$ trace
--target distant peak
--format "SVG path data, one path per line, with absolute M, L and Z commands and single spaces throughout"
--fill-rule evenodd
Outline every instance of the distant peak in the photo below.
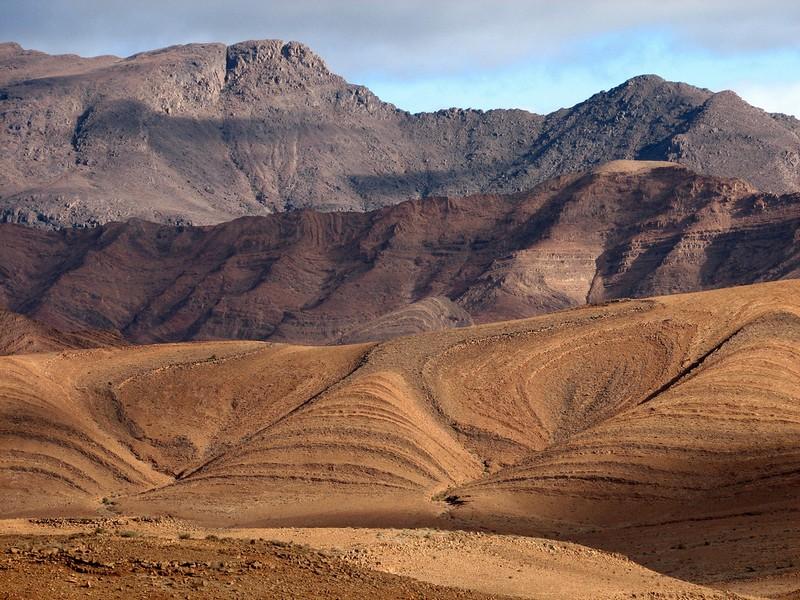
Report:
M 660 76 L 656 74 L 640 74 L 642 75 L 635 76 L 627 80 L 626 84 L 633 85 L 643 83 L 663 83 L 667 81 Z
M 650 74 L 644 74 L 632 78 L 609 90 L 601 92 L 591 97 L 588 102 L 598 101 L 605 102 L 611 101 L 624 105 L 637 105 L 645 103 L 662 103 L 664 96 L 679 97 L 685 102 L 692 105 L 703 103 L 712 95 L 711 91 L 684 83 L 666 80 L 658 75 Z
M 7 49 L 20 51 L 23 49 L 21 45 L 19 43 L 15 42 L 0 42 L 0 49 Z
M 643 74 L 629 79 L 611 90 L 610 93 L 616 92 L 625 93 L 648 92 L 669 83 L 663 78 L 654 74 Z
M 24 51 L 21 45 L 15 42 L 0 42 L 0 54 L 16 54 L 21 53 Z
M 229 79 L 237 79 L 245 72 L 255 67 L 261 69 L 278 69 L 289 66 L 299 69 L 321 73 L 329 74 L 329 70 L 323 59 L 304 44 L 294 41 L 285 42 L 281 40 L 250 40 L 227 46 L 227 70 Z

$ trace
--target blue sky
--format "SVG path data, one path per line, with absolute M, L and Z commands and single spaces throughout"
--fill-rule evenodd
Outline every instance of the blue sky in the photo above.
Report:
M 412 112 L 456 106 L 478 108 L 523 108 L 542 113 L 573 104 L 636 75 L 651 73 L 715 90 L 732 89 L 756 106 L 800 116 L 800 3 L 795 0 L 762 0 L 755 2 L 708 0 L 673 0 L 651 1 L 613 0 L 554 1 L 528 0 L 409 0 L 390 2 L 359 0 L 223 1 L 175 0 L 124 2 L 120 0 L 0 0 L 0 39 L 53 53 L 106 54 L 124 55 L 173 44 L 200 41 L 232 42 L 260 38 L 294 39 L 308 44 L 322 56 L 331 68 L 353 82 L 366 85 L 382 98 Z

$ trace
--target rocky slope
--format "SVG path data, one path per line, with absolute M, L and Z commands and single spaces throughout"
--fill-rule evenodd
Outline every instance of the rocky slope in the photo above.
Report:
M 116 332 L 95 330 L 84 330 L 65 332 L 43 325 L 26 317 L 4 310 L 0 310 L 0 356 L 4 355 L 59 351 L 67 349 L 79 349 L 84 348 L 121 346 L 126 344 Z
M 573 544 L 535 538 L 446 531 L 348 528 L 213 529 L 170 518 L 98 518 L 86 519 L 0 520 L 0 564 L 3 568 L 0 593 L 13 597 L 39 597 L 119 600 L 182 597 L 215 600 L 232 596 L 242 600 L 309 600 L 381 598 L 397 600 L 505 600 L 524 598 L 532 600 L 573 600 L 580 597 L 595 600 L 631 600 L 646 598 L 665 600 L 743 600 L 743 597 L 667 577 L 641 567 L 625 557 Z
M 328 70 L 322 59 L 300 43 L 273 41 L 249 41 L 234 45 L 202 44 L 173 47 L 125 58 L 50 56 L 8 44 L 0 45 L 0 213 L 5 221 L 50 226 L 91 224 L 136 217 L 159 222 L 217 223 L 236 217 L 307 207 L 323 210 L 366 210 L 423 196 L 521 192 L 550 177 L 586 169 L 610 159 L 650 159 L 678 161 L 706 174 L 741 177 L 761 189 L 777 193 L 800 189 L 800 125 L 794 118 L 764 113 L 730 92 L 716 93 L 652 76 L 638 77 L 569 109 L 542 116 L 519 110 L 480 111 L 455 109 L 412 115 L 380 100 L 364 87 L 352 85 Z
M 800 276 L 800 194 L 779 196 L 759 193 L 742 181 L 703 176 L 671 163 L 615 162 L 588 173 L 551 180 L 524 194 L 412 201 L 366 213 L 324 213 L 301 211 L 238 220 L 206 228 L 158 225 L 137 220 L 89 229 L 54 232 L 7 224 L 0 226 L 0 305 L 66 331 L 89 328 L 119 331 L 135 342 L 228 338 L 281 340 L 320 343 L 382 339 L 395 335 L 526 316 L 610 299 L 682 292 Z
M 142 540 L 137 529 L 115 530 L 108 536 L 108 521 L 99 521 L 96 527 L 68 538 L 58 530 L 51 536 L 1 536 L 0 543 L 3 576 L 0 580 L 0 595 L 15 598 L 37 598 L 125 600 L 163 599 L 176 597 L 209 600 L 236 598 L 243 600 L 307 600 L 380 598 L 450 600 L 504 600 L 502 596 L 483 594 L 467 590 L 428 584 L 408 578 L 361 568 L 333 556 L 283 542 L 263 540 L 232 540 L 228 537 L 196 540 L 157 539 L 150 528 Z M 669 580 L 638 568 L 635 577 L 648 581 L 652 588 L 694 592 L 693 600 L 733 600 L 727 596 Z M 607 562 L 614 566 L 623 562 L 612 557 Z M 624 586 L 627 578 L 619 578 L 618 588 Z

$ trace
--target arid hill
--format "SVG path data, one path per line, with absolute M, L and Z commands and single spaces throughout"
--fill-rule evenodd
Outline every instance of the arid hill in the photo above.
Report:
M 141 221 L 111 224 L 91 229 L 54 232 L 7 224 L 0 227 L 0 305 L 60 329 L 115 329 L 134 342 L 181 341 L 195 339 L 254 339 L 311 343 L 356 342 L 489 321 L 526 317 L 559 309 L 618 298 L 652 296 L 800 276 L 800 195 L 761 194 L 741 180 L 702 176 L 676 164 L 624 161 L 607 164 L 592 172 L 553 179 L 523 194 L 413 200 L 367 213 L 325 213 L 301 211 L 237 220 L 211 227 L 162 226 Z
M 0 45 L 0 214 L 3 220 L 51 227 L 100 223 L 138 217 L 149 221 L 213 224 L 239 217 L 300 208 L 364 211 L 420 197 L 522 192 L 549 178 L 585 170 L 612 159 L 674 160 L 705 174 L 741 178 L 766 191 L 778 193 L 800 190 L 800 122 L 790 116 L 769 114 L 751 106 L 731 92 L 716 93 L 652 76 L 638 77 L 575 106 L 543 116 L 519 110 L 482 111 L 455 109 L 412 115 L 378 99 L 366 88 L 351 84 L 328 70 L 322 59 L 300 43 L 271 40 L 243 42 L 235 45 L 201 44 L 172 47 L 125 58 L 50 56 L 9 43 Z
M 0 310 L 0 355 L 23 354 L 42 352 L 50 352 L 71 349 L 77 349 L 126 345 L 118 333 L 109 331 L 91 330 L 83 330 L 66 332 L 45 326 L 26 317 L 4 310 Z
M 569 541 L 624 554 L 646 567 L 690 582 L 759 593 L 778 584 L 798 588 L 800 539 L 796 493 L 800 462 L 800 281 L 784 281 L 698 293 L 610 303 L 529 319 L 442 331 L 378 344 L 309 347 L 253 342 L 208 342 L 0 357 L 0 517 L 170 515 L 213 527 L 339 526 L 430 527 L 519 533 Z M 464 551 L 490 542 L 462 540 Z

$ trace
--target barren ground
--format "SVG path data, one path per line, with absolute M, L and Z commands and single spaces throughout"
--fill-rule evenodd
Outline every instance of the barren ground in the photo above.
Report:
M 29 597 L 44 588 L 51 597 L 183 597 L 184 593 L 195 597 L 358 597 L 364 593 L 383 598 L 450 598 L 511 597 L 545 599 L 598 598 L 670 598 L 693 599 L 734 598 L 738 596 L 679 581 L 641 567 L 626 558 L 577 545 L 526 537 L 421 529 L 294 528 L 262 529 L 209 529 L 168 518 L 121 518 L 73 520 L 6 520 L 0 524 L 0 569 L 9 576 L 0 583 L 0 592 Z

